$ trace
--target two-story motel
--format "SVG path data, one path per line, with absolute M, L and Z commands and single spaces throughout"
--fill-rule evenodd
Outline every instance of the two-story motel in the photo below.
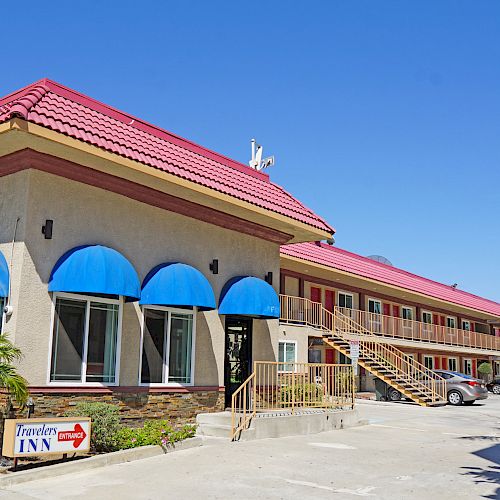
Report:
M 109 401 L 120 405 L 124 418 L 137 419 L 156 417 L 191 418 L 199 412 L 220 410 L 229 405 L 231 395 L 251 373 L 253 360 L 272 361 L 333 362 L 335 345 L 322 344 L 323 330 L 303 316 L 321 303 L 324 310 L 346 314 L 361 327 L 360 333 L 374 335 L 428 367 L 446 367 L 476 374 L 478 360 L 495 361 L 500 353 L 498 334 L 500 305 L 317 242 L 332 238 L 332 227 L 262 173 L 51 81 L 42 80 L 0 99 L 0 305 L 7 306 L 0 327 L 24 353 L 18 369 L 28 380 L 37 415 L 60 415 L 78 401 Z M 363 375 L 361 389 L 371 388 L 370 380 Z

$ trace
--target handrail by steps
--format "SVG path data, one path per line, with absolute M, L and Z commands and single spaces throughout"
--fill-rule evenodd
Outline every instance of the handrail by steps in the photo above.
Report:
M 281 317 L 286 318 L 286 322 L 293 324 L 304 324 L 340 338 L 345 341 L 351 340 L 350 335 L 354 335 L 360 342 L 360 349 L 363 354 L 370 356 L 399 379 L 409 385 L 416 391 L 428 393 L 432 402 L 446 402 L 446 384 L 444 379 L 417 361 L 404 354 L 404 352 L 391 345 L 380 342 L 380 338 L 375 335 L 369 330 L 349 317 L 341 313 L 339 309 L 335 307 L 333 313 L 324 308 L 320 302 L 314 302 L 309 299 L 299 297 L 281 296 Z

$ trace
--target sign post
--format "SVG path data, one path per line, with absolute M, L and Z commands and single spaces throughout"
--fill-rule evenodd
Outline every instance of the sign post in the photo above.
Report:
M 360 344 L 359 340 L 351 340 L 349 341 L 350 349 L 350 353 L 351 363 L 353 367 L 353 370 L 355 377 L 358 373 L 358 361 L 360 349 Z
M 60 454 L 88 452 L 90 448 L 91 419 L 84 417 L 63 417 L 55 418 L 5 419 L 2 455 L 13 458 L 33 456 L 41 456 L 53 454 Z

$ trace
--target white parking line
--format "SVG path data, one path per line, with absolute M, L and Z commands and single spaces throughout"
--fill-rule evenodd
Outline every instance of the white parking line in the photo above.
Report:
M 328 443 L 316 442 L 314 443 L 309 443 L 309 445 L 317 447 L 327 448 L 342 449 L 348 449 L 352 450 L 356 449 L 355 447 L 348 445 L 340 443 Z
M 339 488 L 335 488 L 327 486 L 323 486 L 319 484 L 311 482 L 306 481 L 302 481 L 290 479 L 284 479 L 286 482 L 291 484 L 305 486 L 318 489 L 325 490 L 337 493 L 343 493 L 358 496 L 374 496 L 374 493 L 369 493 L 377 487 L 371 486 L 362 487 L 355 489 Z

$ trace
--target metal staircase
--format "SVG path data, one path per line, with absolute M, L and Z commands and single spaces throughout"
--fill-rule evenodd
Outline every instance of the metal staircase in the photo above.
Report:
M 313 328 L 322 330 L 323 342 L 350 358 L 350 342 L 354 340 L 359 342 L 359 365 L 397 390 L 406 397 L 423 406 L 438 406 L 446 404 L 446 383 L 444 379 L 397 348 L 384 342 L 383 338 L 377 337 L 376 330 L 369 330 L 335 308 L 333 313 L 325 309 L 322 304 L 298 297 L 282 296 L 281 307 L 281 322 L 298 325 L 305 324 Z

